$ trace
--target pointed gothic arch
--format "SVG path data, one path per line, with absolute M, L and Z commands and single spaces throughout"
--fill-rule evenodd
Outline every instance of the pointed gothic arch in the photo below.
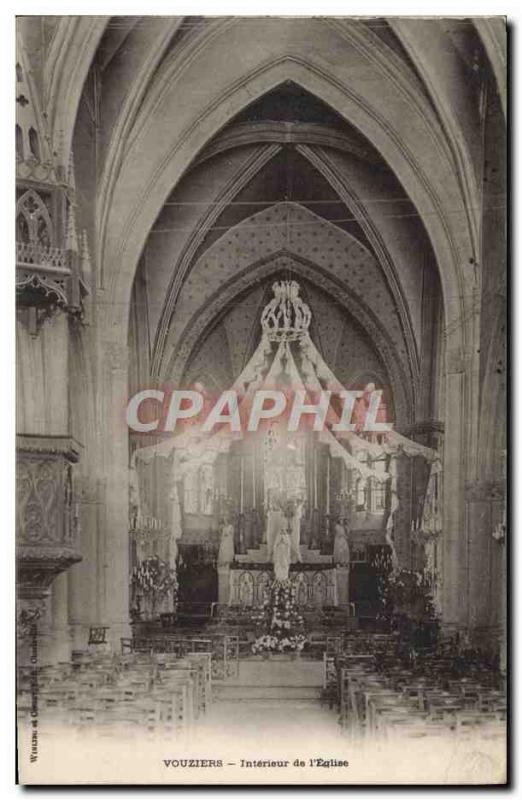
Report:
M 114 209 L 118 208 L 118 220 L 113 216 L 111 223 L 111 238 L 103 258 L 114 267 L 110 282 L 118 306 L 124 314 L 128 304 L 133 271 L 151 225 L 168 194 L 200 150 L 224 124 L 223 105 L 226 101 L 227 119 L 231 118 L 255 98 L 288 79 L 321 98 L 362 131 L 377 148 L 408 191 L 424 222 L 437 256 L 445 301 L 445 315 L 448 323 L 461 318 L 465 296 L 473 288 L 474 270 L 468 261 L 474 258 L 475 247 L 465 220 L 465 212 L 453 168 L 445 174 L 443 161 L 438 160 L 436 174 L 432 171 L 435 164 L 422 166 L 404 138 L 396 135 L 383 115 L 350 88 L 306 59 L 294 55 L 279 57 L 264 63 L 235 81 L 199 113 L 197 117 L 175 136 L 175 145 L 164 152 L 144 190 L 142 174 L 139 193 L 133 190 L 132 150 L 129 154 L 128 168 L 120 173 L 120 183 L 113 196 Z M 133 148 L 142 147 L 138 143 L 144 135 L 155 135 L 147 128 L 152 122 L 153 113 L 169 116 L 169 99 L 164 75 L 162 95 L 157 93 L 153 108 L 144 106 L 138 126 L 140 134 L 133 142 Z M 465 323 L 452 328 L 452 338 L 458 348 L 471 335 Z M 430 128 L 428 152 L 433 152 L 433 130 L 424 116 L 424 124 Z M 141 201 L 132 210 L 127 205 L 138 195 Z M 162 122 L 157 118 L 154 123 L 157 136 L 162 129 Z M 443 212 L 444 206 L 453 208 L 451 220 Z M 202 98 L 206 88 L 200 83 Z M 447 194 L 443 203 L 439 193 Z M 184 123 L 178 112 L 179 126 Z M 157 103 L 160 96 L 165 103 Z M 125 205 L 128 211 L 121 213 Z M 428 166 L 431 176 L 425 171 Z
M 42 247 L 49 247 L 53 245 L 54 241 L 54 235 L 52 221 L 47 207 L 39 194 L 34 189 L 29 189 L 20 196 L 17 202 L 16 209 L 17 239 L 22 242 Z

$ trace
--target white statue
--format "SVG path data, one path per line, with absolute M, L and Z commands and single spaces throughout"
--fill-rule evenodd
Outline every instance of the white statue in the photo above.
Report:
M 282 509 L 280 504 L 280 500 L 278 491 L 274 489 L 269 489 L 268 493 L 266 533 L 267 549 L 268 558 L 272 560 L 274 545 L 277 540 L 279 532 L 284 529 L 286 524 Z
M 341 519 L 335 524 L 334 533 L 334 545 L 333 556 L 334 564 L 339 565 L 349 565 L 350 561 L 350 552 L 348 538 L 348 532 L 345 526 L 345 519 Z
M 221 535 L 218 556 L 218 566 L 227 566 L 234 560 L 234 528 L 230 521 L 225 521 L 221 530 Z
M 287 580 L 289 575 L 291 543 L 289 534 L 283 529 L 281 529 L 275 542 L 273 551 L 274 555 L 273 559 L 274 567 L 274 575 L 276 580 L 283 581 Z
M 202 514 L 212 514 L 213 508 L 214 480 L 214 472 L 212 464 L 203 464 L 198 473 L 199 481 L 199 500 L 200 498 L 199 509 Z
M 290 521 L 291 535 L 291 546 L 292 562 L 301 562 L 300 539 L 300 529 L 302 509 L 302 500 L 300 497 L 295 504 L 295 509 Z

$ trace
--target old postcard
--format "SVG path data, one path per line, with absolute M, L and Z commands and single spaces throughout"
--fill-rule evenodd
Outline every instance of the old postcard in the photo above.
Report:
M 18 775 L 22 784 L 504 784 L 507 776 L 506 357 L 506 20 L 502 17 L 305 17 L 19 16 L 16 35 L 17 641 Z

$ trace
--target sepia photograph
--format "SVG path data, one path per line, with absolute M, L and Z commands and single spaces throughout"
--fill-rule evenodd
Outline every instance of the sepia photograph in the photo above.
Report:
M 20 16 L 16 17 L 16 101 L 16 703 L 17 781 L 24 785 L 184 785 L 505 786 L 508 779 L 509 602 L 508 483 L 508 28 L 505 16 Z

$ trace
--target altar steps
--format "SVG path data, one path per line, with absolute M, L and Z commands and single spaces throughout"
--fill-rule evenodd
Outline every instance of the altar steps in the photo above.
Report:
M 336 724 L 326 712 L 321 702 L 322 678 L 322 663 L 308 660 L 302 656 L 294 660 L 290 655 L 271 655 L 268 660 L 253 658 L 240 660 L 238 674 L 223 681 L 213 683 L 213 704 L 211 712 L 221 732 L 217 734 L 223 736 L 223 727 L 232 732 L 245 744 L 251 737 L 258 747 L 260 742 L 269 744 L 279 735 L 294 737 L 308 730 L 318 734 L 321 739 L 321 732 L 336 732 Z
M 239 563 L 269 563 L 267 544 L 261 544 L 258 548 L 252 549 L 248 549 L 245 554 L 235 554 L 235 560 Z M 311 549 L 306 545 L 300 544 L 301 562 L 308 564 L 331 564 L 333 560 L 331 555 L 322 554 L 319 549 Z
M 298 701 L 317 702 L 320 698 L 320 687 L 314 686 L 285 686 L 276 685 L 272 686 L 246 685 L 221 685 L 218 687 L 214 686 L 214 696 L 221 701 L 253 702 L 262 701 L 272 701 L 293 703 Z

